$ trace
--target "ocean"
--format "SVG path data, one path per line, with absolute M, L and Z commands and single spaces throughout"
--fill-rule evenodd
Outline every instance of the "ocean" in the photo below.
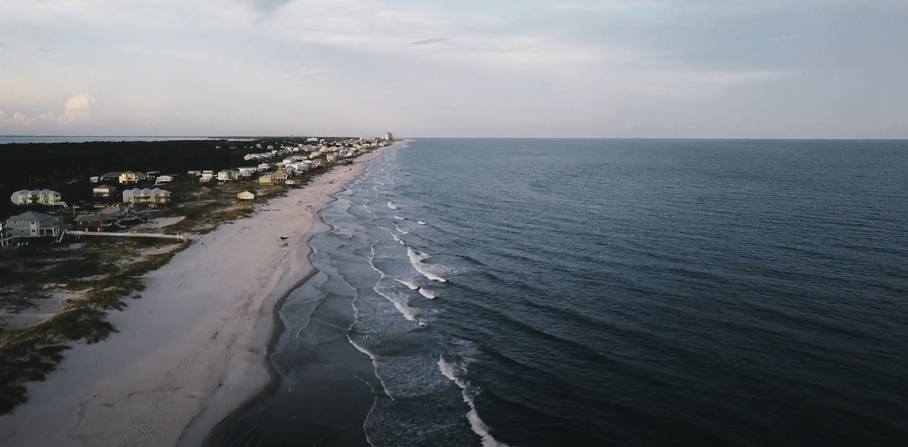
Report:
M 288 297 L 279 310 L 283 326 L 270 358 L 279 379 L 274 387 L 220 424 L 208 437 L 207 445 L 432 446 L 908 446 L 908 141 L 604 140 L 425 139 L 385 152 L 320 215 L 332 229 L 311 239 L 313 262 L 319 272 Z

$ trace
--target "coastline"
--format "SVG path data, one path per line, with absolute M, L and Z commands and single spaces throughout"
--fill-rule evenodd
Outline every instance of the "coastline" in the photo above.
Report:
M 19 446 L 116 445 L 199 445 L 211 429 L 233 411 L 245 405 L 277 381 L 267 356 L 280 333 L 279 304 L 298 286 L 316 273 L 309 260 L 311 237 L 327 228 L 316 213 L 328 204 L 333 195 L 358 176 L 367 161 L 382 154 L 382 148 L 355 158 L 353 165 L 339 166 L 313 179 L 312 183 L 258 207 L 252 217 L 221 225 L 217 230 L 201 236 L 163 267 L 147 276 L 148 288 L 122 312 L 112 312 L 109 319 L 119 331 L 106 340 L 92 345 L 78 344 L 69 349 L 58 370 L 42 381 L 28 385 L 30 401 L 0 419 L 0 443 Z

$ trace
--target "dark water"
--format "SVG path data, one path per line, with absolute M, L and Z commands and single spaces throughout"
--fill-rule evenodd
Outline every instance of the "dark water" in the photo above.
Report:
M 290 297 L 282 311 L 287 328 L 272 358 L 282 380 L 276 391 L 221 425 L 213 445 L 537 446 L 908 446 L 908 142 L 848 141 L 434 140 L 421 140 L 379 158 L 322 216 L 335 229 L 313 239 L 314 261 L 321 273 Z

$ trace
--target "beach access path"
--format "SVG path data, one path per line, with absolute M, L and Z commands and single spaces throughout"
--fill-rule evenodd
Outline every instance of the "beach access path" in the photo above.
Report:
M 312 235 L 327 228 L 315 214 L 331 200 L 330 195 L 340 190 L 361 172 L 366 161 L 379 155 L 380 149 L 357 158 L 352 165 L 342 165 L 316 177 L 310 184 L 259 206 L 251 217 L 226 224 L 194 240 L 190 247 L 176 255 L 168 264 L 147 276 L 147 287 L 138 300 L 130 300 L 124 312 L 112 311 L 108 318 L 118 332 L 93 345 L 78 344 L 64 352 L 65 360 L 43 381 L 28 384 L 28 401 L 0 419 L 0 445 L 21 447 L 116 446 L 198 446 L 214 425 L 266 387 L 270 379 L 266 350 L 274 328 L 274 306 L 313 270 L 308 258 L 310 248 L 307 242 Z

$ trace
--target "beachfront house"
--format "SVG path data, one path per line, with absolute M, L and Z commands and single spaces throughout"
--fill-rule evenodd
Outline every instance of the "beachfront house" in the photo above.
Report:
M 208 170 L 202 170 L 201 173 L 199 180 L 202 183 L 207 183 L 211 181 L 216 178 L 215 175 L 214 171 Z
M 259 170 L 258 167 L 241 167 L 237 169 L 237 173 L 239 178 L 249 179 Z
M 9 237 L 22 238 L 57 237 L 64 231 L 65 225 L 58 218 L 46 214 L 31 211 L 12 217 L 6 221 L 4 226 Z
M 236 179 L 236 171 L 230 170 L 223 170 L 218 172 L 217 176 L 217 180 L 222 182 L 227 181 L 231 181 Z
M 93 183 L 110 182 L 119 182 L 119 177 L 120 179 L 121 172 L 109 172 L 104 174 L 97 177 L 97 181 L 93 181 Z
M 332 153 L 328 153 L 330 154 L 326 155 L 326 161 L 329 162 L 335 162 L 337 159 L 337 155 Z
M 197 177 L 201 175 L 202 171 L 200 170 L 190 170 L 186 172 L 189 177 Z
M 66 203 L 62 201 L 62 197 L 60 193 L 46 189 L 42 190 L 23 190 L 15 192 L 11 196 L 11 202 L 16 205 L 28 205 L 39 204 L 52 207 L 59 206 L 66 207 Z
M 116 194 L 116 188 L 112 186 L 108 185 L 100 185 L 93 188 L 93 197 L 98 198 L 109 198 Z
M 147 179 L 147 174 L 140 172 L 127 171 L 120 173 L 118 180 L 120 184 L 135 184 L 139 182 Z
M 134 189 L 123 191 L 123 202 L 130 205 L 138 205 L 161 206 L 171 204 L 171 192 L 157 188 L 151 189 L 146 188 L 142 189 L 136 188 Z
M 13 245 L 15 241 L 15 237 L 10 235 L 4 223 L 0 221 L 0 247 L 9 247 Z
M 249 191 L 244 191 L 237 194 L 237 198 L 241 200 L 254 200 L 255 198 L 255 194 Z
M 76 226 L 77 230 L 82 231 L 99 232 L 111 230 L 119 221 L 130 218 L 129 207 L 113 206 L 109 206 L 97 212 L 80 215 L 75 218 Z
M 159 184 L 170 183 L 174 180 L 174 176 L 170 175 L 161 175 L 156 178 L 156 184 Z

